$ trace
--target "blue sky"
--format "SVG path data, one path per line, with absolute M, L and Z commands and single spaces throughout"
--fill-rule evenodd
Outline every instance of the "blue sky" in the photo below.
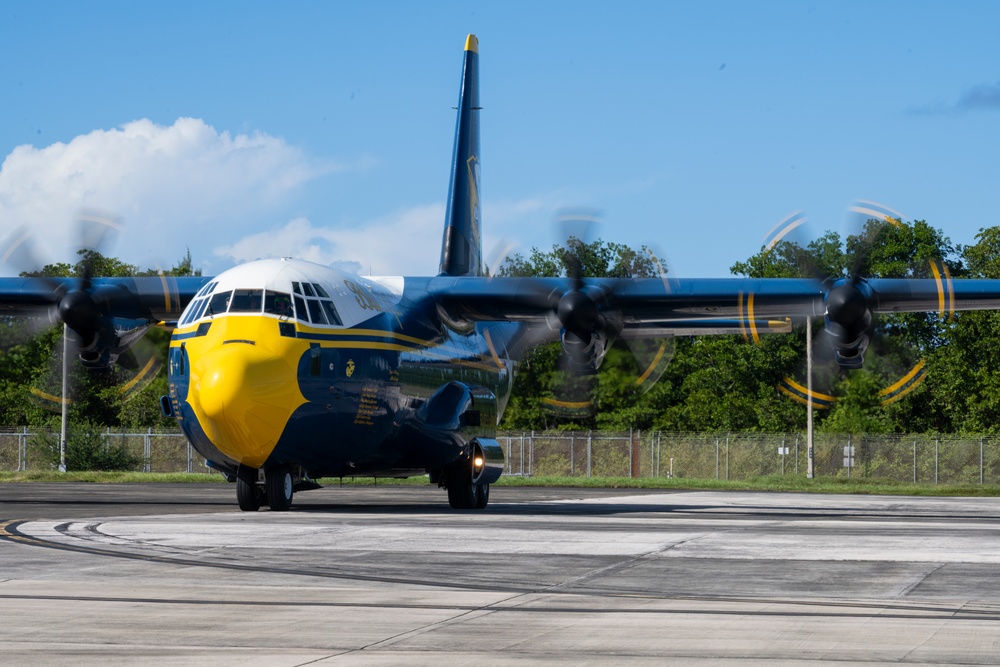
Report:
M 731 264 L 756 252 L 767 230 L 793 210 L 804 210 L 816 228 L 840 228 L 845 208 L 855 199 L 870 199 L 941 228 L 957 243 L 972 243 L 979 228 L 996 225 L 1000 182 L 1000 5 L 988 2 L 677 2 L 483 2 L 342 2 L 280 3 L 0 2 L 0 236 L 23 224 L 39 229 L 39 253 L 47 260 L 72 258 L 66 243 L 75 211 L 93 208 L 115 212 L 127 224 L 113 253 L 140 265 L 173 264 L 189 246 L 197 264 L 210 274 L 257 256 L 294 255 L 327 263 L 340 262 L 379 274 L 427 275 L 437 269 L 464 35 L 477 33 L 481 44 L 483 205 L 486 256 L 512 241 L 523 251 L 557 241 L 553 215 L 561 207 L 591 207 L 603 212 L 602 238 L 636 245 L 648 243 L 668 257 L 677 276 L 725 276 Z

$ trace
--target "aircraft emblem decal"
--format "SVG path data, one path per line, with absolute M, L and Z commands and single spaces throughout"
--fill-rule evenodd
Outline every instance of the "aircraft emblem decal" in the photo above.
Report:
M 349 359 L 346 364 L 346 376 L 350 378 L 353 374 L 355 369 L 355 364 L 353 359 Z

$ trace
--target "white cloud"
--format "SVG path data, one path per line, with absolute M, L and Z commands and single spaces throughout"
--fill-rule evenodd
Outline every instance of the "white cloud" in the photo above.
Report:
M 207 228 L 220 227 L 277 206 L 301 185 L 320 175 L 343 168 L 337 164 L 317 162 L 283 140 L 263 133 L 233 135 L 215 129 L 199 119 L 180 118 L 171 126 L 160 126 L 144 118 L 111 130 L 97 130 L 69 141 L 39 148 L 29 145 L 18 146 L 6 157 L 0 169 L 0 238 L 22 224 L 39 231 L 42 255 L 64 260 L 73 254 L 66 249 L 75 236 L 71 221 L 82 207 L 109 210 L 125 220 L 126 226 L 114 253 L 129 260 L 178 252 L 170 243 L 180 243 L 180 250 L 193 239 L 211 237 Z M 66 240 L 68 246 L 60 247 L 52 239 Z
M 328 228 L 314 226 L 307 218 L 297 218 L 278 228 L 249 235 L 232 244 L 218 247 L 214 251 L 216 255 L 238 263 L 263 258 L 288 256 L 378 275 L 434 275 L 438 267 L 445 209 L 442 202 L 405 209 L 370 221 L 360 226 Z
M 328 227 L 314 225 L 310 219 L 300 217 L 266 231 L 250 234 L 233 243 L 216 247 L 213 254 L 227 262 L 238 263 L 264 258 L 293 257 L 365 274 L 424 276 L 436 274 L 439 265 L 445 210 L 444 202 L 402 209 L 359 225 Z M 549 193 L 518 200 L 487 200 L 484 206 L 484 260 L 490 265 L 502 262 L 503 258 L 515 252 L 524 252 L 533 245 L 547 247 L 556 240 L 560 230 L 552 220 L 565 201 L 563 193 Z

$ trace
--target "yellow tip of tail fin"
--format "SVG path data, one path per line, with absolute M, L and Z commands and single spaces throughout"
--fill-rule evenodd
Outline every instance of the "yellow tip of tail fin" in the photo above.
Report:
M 479 43 L 477 37 L 473 34 L 468 34 L 466 42 L 464 51 L 470 51 L 478 53 Z

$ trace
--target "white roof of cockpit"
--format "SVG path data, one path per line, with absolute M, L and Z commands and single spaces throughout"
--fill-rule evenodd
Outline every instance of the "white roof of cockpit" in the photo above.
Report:
M 218 283 L 214 291 L 237 289 L 266 289 L 288 293 L 292 292 L 292 282 L 305 282 L 329 285 L 340 283 L 347 276 L 336 270 L 329 267 L 301 260 L 289 259 L 263 259 L 239 265 L 216 276 L 213 281 Z
M 213 279 L 217 284 L 213 291 L 237 289 L 265 289 L 288 293 L 292 293 L 292 282 L 318 283 L 326 288 L 343 289 L 345 279 L 363 283 L 376 283 L 398 294 L 402 291 L 402 278 L 364 278 L 323 265 L 303 260 L 285 258 L 258 260 L 239 265 L 220 274 Z

